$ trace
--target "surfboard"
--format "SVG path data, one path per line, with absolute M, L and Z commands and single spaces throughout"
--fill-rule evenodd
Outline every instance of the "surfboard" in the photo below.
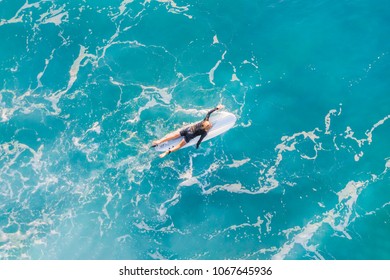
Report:
M 229 112 L 216 112 L 211 115 L 209 120 L 212 124 L 212 128 L 208 132 L 206 136 L 202 141 L 202 143 L 222 134 L 227 131 L 233 127 L 236 121 L 236 116 Z M 155 147 L 155 151 L 163 152 L 173 148 L 181 142 L 184 137 L 180 137 L 160 144 Z M 190 147 L 196 145 L 200 137 L 201 136 L 197 136 L 197 137 L 193 139 L 181 148 L 182 149 Z M 179 131 L 189 126 L 194 125 L 192 124 L 182 127 Z

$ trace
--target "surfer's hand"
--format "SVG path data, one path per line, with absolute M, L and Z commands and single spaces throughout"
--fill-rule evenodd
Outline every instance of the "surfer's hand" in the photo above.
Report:
M 165 157 L 168 153 L 169 152 L 165 152 L 159 155 L 160 159 L 161 158 Z
M 223 106 L 225 105 L 220 104 L 216 107 L 218 110 L 219 110 L 225 107 Z

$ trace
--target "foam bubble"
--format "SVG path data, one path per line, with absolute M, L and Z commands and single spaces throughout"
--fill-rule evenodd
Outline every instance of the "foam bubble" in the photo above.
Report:
M 235 72 L 234 74 L 233 72 L 231 80 L 232 82 L 236 81 L 240 81 L 237 76 Z
M 216 34 L 215 36 L 214 34 L 213 40 L 213 44 L 218 44 L 219 42 L 219 41 Z

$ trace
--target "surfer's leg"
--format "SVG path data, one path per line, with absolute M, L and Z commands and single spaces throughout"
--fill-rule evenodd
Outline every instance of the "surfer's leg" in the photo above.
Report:
M 173 152 L 181 148 L 185 145 L 186 145 L 187 141 L 186 143 L 185 139 L 182 139 L 182 141 L 180 143 L 170 150 L 167 151 L 159 155 L 160 158 L 162 158 L 171 153 L 172 152 Z
M 174 131 L 176 132 L 173 132 L 169 134 L 168 134 L 159 140 L 155 141 L 153 141 L 153 146 L 158 145 L 164 142 L 178 138 L 181 136 L 179 131 Z
M 181 148 L 185 145 L 186 145 L 187 141 L 186 143 L 185 139 L 182 139 L 182 141 L 180 143 L 170 150 L 172 152 L 173 152 Z

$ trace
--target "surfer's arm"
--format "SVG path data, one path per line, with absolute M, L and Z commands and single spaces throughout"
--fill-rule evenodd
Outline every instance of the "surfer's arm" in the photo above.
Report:
M 201 134 L 201 136 L 196 145 L 196 149 L 198 149 L 200 144 L 204 138 L 207 134 L 207 132 L 203 132 L 205 133 Z
M 221 105 L 219 105 L 213 109 L 209 111 L 204 119 L 204 121 L 209 121 L 209 118 L 211 114 L 217 110 L 221 109 L 225 106 Z

